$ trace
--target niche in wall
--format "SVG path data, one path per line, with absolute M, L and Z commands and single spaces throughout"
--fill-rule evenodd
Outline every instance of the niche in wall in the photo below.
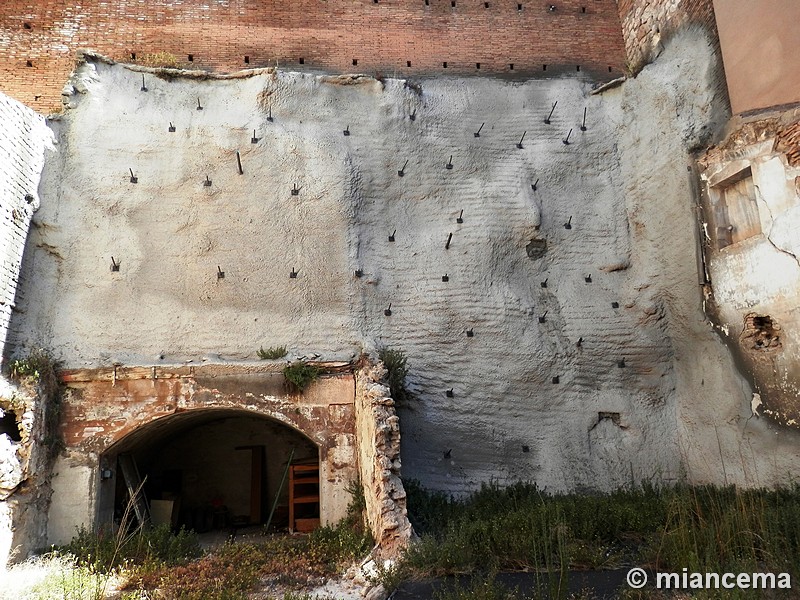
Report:
M 722 249 L 762 233 L 751 168 L 748 166 L 710 188 L 710 193 L 713 215 L 716 245 L 717 249 Z

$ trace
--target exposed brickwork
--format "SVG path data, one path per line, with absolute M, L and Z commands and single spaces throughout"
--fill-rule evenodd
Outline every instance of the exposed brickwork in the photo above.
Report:
M 697 23 L 707 28 L 718 51 L 719 44 L 712 0 L 617 0 L 630 71 L 636 72 L 653 59 L 662 39 L 686 24 Z
M 778 133 L 776 137 L 775 150 L 786 154 L 788 165 L 795 167 L 800 166 L 800 120 L 790 125 L 783 127 Z
M 67 388 L 63 398 L 61 428 L 69 467 L 88 467 L 93 473 L 97 468 L 98 455 L 109 452 L 111 456 L 144 440 L 153 439 L 169 425 L 171 419 L 180 419 L 210 411 L 233 411 L 237 414 L 266 417 L 302 433 L 319 448 L 320 468 L 320 507 L 323 524 L 333 524 L 345 516 L 350 498 L 346 487 L 358 478 L 354 405 L 354 379 L 347 366 L 340 363 L 316 363 L 324 368 L 327 364 L 340 373 L 322 377 L 300 393 L 289 387 L 280 371 L 281 364 L 261 365 L 199 365 L 195 367 L 120 367 L 116 369 L 66 370 L 59 375 Z M 62 516 L 56 519 L 61 529 L 73 530 L 76 522 Z M 90 502 L 81 498 L 79 503 L 88 514 L 92 513 Z M 65 515 L 63 505 L 54 509 Z
M 22 256 L 31 218 L 38 205 L 37 189 L 44 158 L 44 143 L 47 133 L 43 118 L 18 102 L 0 94 L 0 361 L 2 357 L 10 317 L 14 304 Z
M 552 0 L 556 10 L 549 11 L 550 2 L 523 0 L 455 0 L 427 0 L 350 0 L 200 0 L 139 2 L 88 0 L 78 7 L 65 0 L 7 0 L 0 5 L 0 90 L 43 112 L 60 110 L 59 93 L 71 70 L 76 50 L 89 47 L 118 61 L 143 60 L 148 54 L 167 52 L 176 56 L 182 65 L 219 71 L 273 65 L 294 69 L 310 68 L 336 72 L 359 72 L 392 76 L 436 74 L 487 74 L 539 75 L 548 64 L 546 75 L 563 70 L 575 72 L 578 66 L 588 74 L 609 79 L 623 73 L 625 54 L 617 8 L 613 0 Z

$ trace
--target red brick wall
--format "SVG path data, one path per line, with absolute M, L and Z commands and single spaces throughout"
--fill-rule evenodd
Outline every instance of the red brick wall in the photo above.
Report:
M 294 69 L 309 68 L 337 72 L 381 73 L 385 75 L 484 74 L 540 75 L 546 63 L 548 73 L 581 70 L 604 80 L 622 74 L 626 61 L 616 0 L 487 0 L 455 0 L 427 0 L 360 0 L 128 0 L 85 0 L 79 4 L 62 0 L 3 0 L 0 4 L 0 90 L 45 113 L 60 109 L 60 91 L 74 63 L 75 50 L 89 47 L 116 60 L 129 61 L 133 52 L 139 61 L 148 53 L 167 52 L 176 56 L 184 65 L 220 71 L 273 65 Z

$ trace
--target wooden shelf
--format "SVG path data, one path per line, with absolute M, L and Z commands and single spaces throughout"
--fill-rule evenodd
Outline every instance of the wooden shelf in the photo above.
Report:
M 298 531 L 307 532 L 319 527 L 319 464 L 292 464 L 289 469 L 289 528 L 290 532 Z

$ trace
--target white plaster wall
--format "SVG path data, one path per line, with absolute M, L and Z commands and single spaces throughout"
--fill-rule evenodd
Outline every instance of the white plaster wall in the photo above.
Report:
M 673 480 L 687 476 L 720 482 L 717 438 L 724 453 L 740 454 L 744 410 L 750 398 L 726 350 L 704 320 L 697 271 L 688 147 L 696 145 L 721 108 L 714 96 L 712 51 L 701 34 L 689 32 L 665 50 L 658 62 L 618 89 L 591 97 L 588 81 L 570 78 L 515 83 L 478 78 L 424 80 L 421 96 L 398 80 L 347 85 L 306 74 L 280 73 L 222 80 L 161 79 L 147 74 L 148 92 L 140 92 L 141 73 L 93 61 L 81 68 L 67 113 L 54 125 L 63 150 L 48 158 L 39 228 L 29 245 L 25 268 L 38 276 L 26 283 L 25 313 L 13 322 L 18 350 L 45 343 L 69 366 L 253 359 L 259 346 L 286 344 L 292 354 L 345 359 L 384 345 L 407 351 L 411 388 L 418 400 L 401 410 L 404 474 L 432 487 L 460 493 L 487 481 L 533 480 L 550 490 L 607 489 L 645 479 Z M 540 260 L 530 260 L 524 249 L 532 237 L 545 237 L 549 250 Z M 600 411 L 620 413 L 620 425 L 597 419 Z M 550 125 L 542 123 L 555 100 L 559 102 Z M 584 107 L 588 108 L 587 132 L 578 131 Z M 235 150 L 240 150 L 245 174 L 237 173 Z M 750 430 L 757 443 L 772 432 Z M 110 272 L 111 256 L 122 263 L 118 273 Z M 515 146 L 525 130 L 524 149 Z M 139 183 L 128 182 L 133 167 Z M 408 160 L 404 178 L 396 172 Z M 571 127 L 570 145 L 561 143 Z
M 15 304 L 15 297 L 24 247 L 32 215 L 39 205 L 38 185 L 44 162 L 44 152 L 52 137 L 50 130 L 46 127 L 44 117 L 0 92 L 0 362 L 2 364 L 9 320 Z
M 47 517 L 47 543 L 58 545 L 68 543 L 77 533 L 80 527 L 93 528 L 95 523 L 96 495 L 99 476 L 98 458 L 94 454 L 83 454 L 79 456 L 61 456 L 57 459 L 53 469 L 51 506 Z

